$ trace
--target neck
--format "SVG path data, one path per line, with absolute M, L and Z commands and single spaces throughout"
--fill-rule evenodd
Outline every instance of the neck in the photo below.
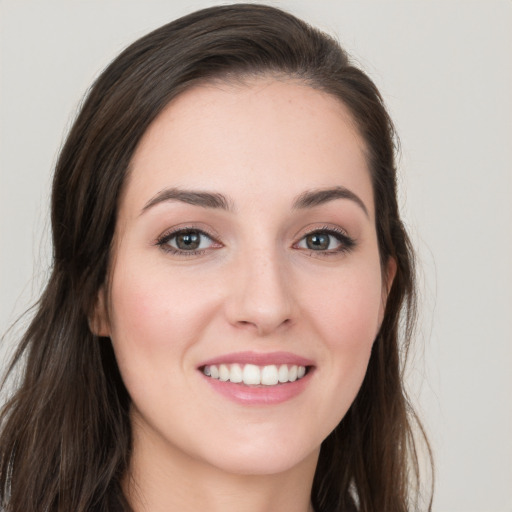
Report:
M 182 512 L 195 512 L 205 510 L 212 512 L 273 512 L 277 510 L 295 512 L 313 512 L 310 502 L 311 488 L 319 452 L 313 453 L 290 469 L 274 474 L 254 475 L 236 474 L 191 457 L 175 447 L 163 446 L 157 441 L 149 439 L 147 435 L 142 436 L 134 432 L 133 450 L 129 470 L 123 482 L 124 490 L 134 512 L 166 512 L 170 510 L 178 510 Z

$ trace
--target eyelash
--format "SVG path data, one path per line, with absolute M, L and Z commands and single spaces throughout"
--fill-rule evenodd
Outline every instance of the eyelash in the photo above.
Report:
M 319 250 L 308 249 L 302 248 L 306 250 L 311 257 L 329 257 L 351 252 L 356 247 L 356 240 L 347 235 L 343 230 L 330 226 L 323 226 L 325 227 L 312 229 L 303 235 L 298 242 L 293 245 L 295 247 L 309 236 L 314 235 L 328 235 L 335 238 L 340 245 L 341 246 L 335 249 Z
M 179 228 L 163 234 L 157 239 L 155 245 L 159 246 L 164 252 L 172 255 L 185 256 L 198 256 L 206 253 L 210 248 L 195 250 L 183 250 L 170 246 L 169 242 L 180 235 L 184 235 L 188 233 L 198 234 L 201 237 L 205 237 L 209 239 L 220 248 L 222 245 L 218 242 L 214 236 L 205 231 L 205 230 L 193 227 L 186 227 L 182 228 Z
M 304 250 L 308 252 L 310 256 L 319 257 L 327 257 L 347 253 L 353 250 L 356 244 L 355 240 L 347 235 L 343 230 L 326 226 L 321 228 L 316 228 L 302 235 L 298 242 L 293 244 L 294 248 Z M 189 250 L 181 250 L 170 245 L 169 242 L 180 235 L 184 235 L 188 233 L 197 234 L 201 237 L 205 237 L 211 240 L 213 244 L 217 244 L 217 248 L 221 248 L 222 244 L 212 235 L 202 229 L 191 227 L 184 227 L 164 233 L 156 240 L 155 245 L 159 246 L 166 253 L 179 256 L 197 256 L 205 254 L 212 246 L 205 249 Z M 335 249 L 319 250 L 301 248 L 297 246 L 310 235 L 327 235 L 333 237 L 340 243 L 340 247 Z

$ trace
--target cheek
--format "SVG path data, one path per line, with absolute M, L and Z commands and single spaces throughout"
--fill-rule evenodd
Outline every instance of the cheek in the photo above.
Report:
M 215 316 L 218 303 L 214 294 L 207 292 L 212 287 L 204 280 L 191 281 L 178 273 L 172 273 L 164 266 L 144 266 L 124 260 L 118 266 L 112 282 L 110 316 L 112 342 L 121 375 L 133 402 L 145 418 L 164 418 L 163 424 L 177 424 L 179 420 L 169 408 L 169 389 L 178 397 L 187 395 L 193 387 L 191 380 L 191 372 L 185 370 L 191 368 L 195 349 L 205 330 Z M 177 410 L 183 406 L 178 403 Z
M 111 302 L 111 325 L 114 337 L 130 340 L 137 344 L 149 344 L 169 346 L 171 340 L 186 340 L 194 335 L 194 330 L 208 320 L 214 312 L 215 299 L 204 280 L 199 279 L 191 282 L 163 269 L 153 268 L 143 272 L 121 273 L 115 276 L 112 287 Z
M 323 337 L 332 349 L 357 351 L 367 345 L 371 345 L 376 337 L 380 325 L 382 314 L 382 293 L 380 268 L 366 267 L 360 271 L 348 269 L 337 279 L 332 279 L 325 283 L 324 289 L 318 289 L 310 300 L 312 305 L 311 316 L 316 318 L 316 324 L 324 333 Z
M 207 293 L 206 285 L 199 282 L 190 283 L 176 274 L 170 275 L 168 269 L 157 267 L 145 267 L 143 272 L 137 269 L 139 265 L 124 265 L 118 264 L 118 273 L 113 276 L 110 313 L 111 329 L 111 337 L 118 364 L 126 386 L 134 399 L 147 396 L 144 400 L 153 400 L 154 390 L 150 386 L 160 389 L 185 385 L 183 381 L 173 382 L 173 376 L 181 373 L 184 366 L 190 366 L 191 350 L 215 314 L 215 300 L 211 293 Z
M 311 299 L 314 308 L 309 310 L 309 317 L 317 332 L 317 338 L 323 342 L 323 366 L 329 373 L 329 389 L 336 405 L 333 410 L 334 416 L 338 416 L 336 423 L 345 414 L 357 393 L 365 375 L 373 344 L 380 327 L 382 304 L 380 267 L 375 267 L 365 267 L 364 271 L 348 271 L 336 280 L 332 280 L 322 291 L 318 290 Z

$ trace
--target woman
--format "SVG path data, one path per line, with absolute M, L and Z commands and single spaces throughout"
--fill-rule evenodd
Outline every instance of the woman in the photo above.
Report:
M 131 45 L 103 72 L 89 93 L 57 162 L 52 197 L 54 269 L 34 318 L 19 347 L 11 370 L 23 360 L 24 372 L 20 386 L 2 412 L 1 471 L 2 506 L 6 511 L 177 510 L 404 511 L 414 507 L 418 468 L 411 427 L 414 417 L 402 386 L 400 354 L 406 353 L 414 315 L 414 278 L 412 254 L 396 203 L 393 127 L 376 87 L 329 37 L 288 14 L 269 6 L 243 4 L 201 10 L 160 28 Z

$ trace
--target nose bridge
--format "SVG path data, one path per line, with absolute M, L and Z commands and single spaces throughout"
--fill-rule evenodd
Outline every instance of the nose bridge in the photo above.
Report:
M 240 254 L 234 267 L 230 319 L 233 324 L 254 329 L 261 335 L 266 335 L 283 325 L 291 322 L 293 313 L 292 302 L 293 302 L 284 255 L 275 248 L 270 248 L 267 244 L 256 248 L 252 246 Z

